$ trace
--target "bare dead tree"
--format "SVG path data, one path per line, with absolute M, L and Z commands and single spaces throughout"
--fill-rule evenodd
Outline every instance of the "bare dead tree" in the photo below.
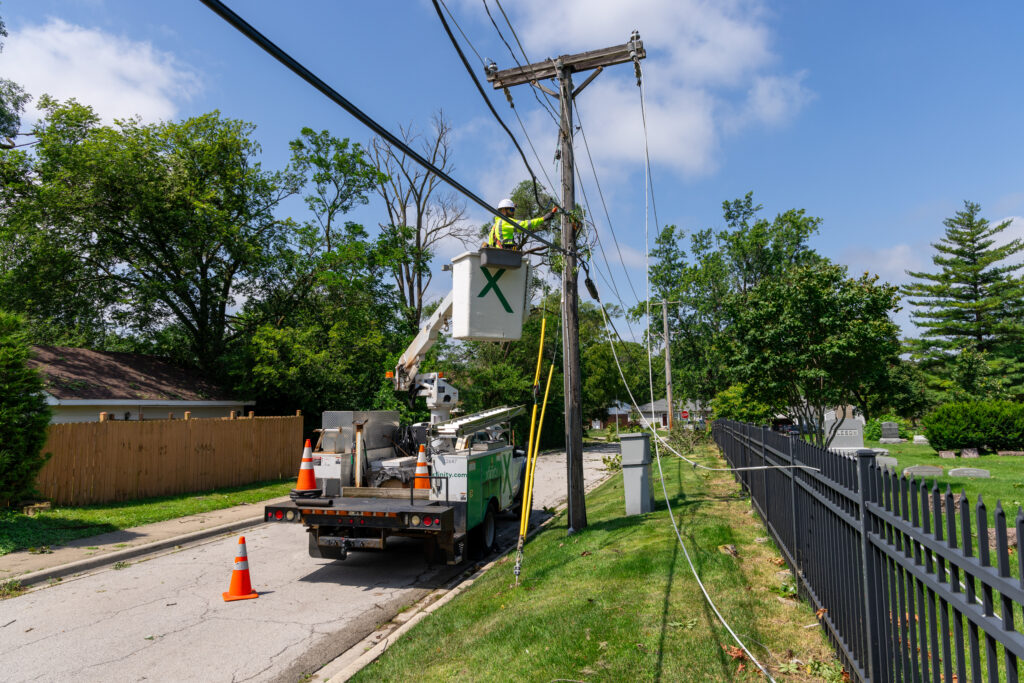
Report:
M 423 296 L 431 281 L 430 264 L 434 251 L 443 240 L 457 240 L 468 246 L 478 239 L 477 228 L 467 222 L 465 204 L 458 195 L 445 189 L 441 180 L 416 164 L 403 153 L 378 137 L 370 142 L 369 159 L 386 178 L 375 187 L 387 210 L 387 222 L 381 223 L 382 237 L 391 249 L 390 268 L 407 309 L 410 322 L 417 326 L 423 311 Z M 400 136 L 406 144 L 418 150 L 434 165 L 450 175 L 455 170 L 451 158 L 451 126 L 441 110 L 432 117 L 430 130 L 424 134 L 411 125 L 400 127 Z

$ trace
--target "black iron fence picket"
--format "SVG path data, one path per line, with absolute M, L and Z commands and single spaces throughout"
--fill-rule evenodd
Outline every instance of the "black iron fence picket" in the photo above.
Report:
M 799 439 L 747 424 L 718 419 L 713 425 L 713 437 L 731 467 L 802 465 L 818 469 L 738 470 L 735 474 L 796 577 L 799 589 L 811 602 L 847 671 L 863 681 L 1018 682 L 1018 659 L 1024 657 L 1024 558 L 1016 549 L 1017 539 L 1024 538 L 1024 512 L 1019 507 L 1012 523 L 998 502 L 993 515 L 993 528 L 989 530 L 988 511 L 980 496 L 974 506 L 964 497 L 912 477 L 902 477 L 876 463 L 874 451 L 864 449 L 851 453 L 824 450 Z

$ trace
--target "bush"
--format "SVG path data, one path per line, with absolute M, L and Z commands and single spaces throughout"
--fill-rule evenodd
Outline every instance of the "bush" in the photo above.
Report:
M 882 430 L 881 426 L 883 422 L 894 422 L 898 424 L 899 438 L 910 439 L 913 435 L 909 422 L 893 415 L 885 415 L 880 417 L 867 421 L 864 427 L 863 435 L 865 440 L 878 441 L 881 437 Z
M 774 414 L 771 407 L 754 400 L 747 396 L 746 387 L 742 384 L 734 384 L 715 395 L 711 403 L 713 414 L 713 419 L 724 419 L 761 425 L 770 424 Z
M 51 411 L 45 400 L 43 380 L 39 372 L 26 364 L 31 352 L 25 335 L 23 321 L 15 315 L 0 311 L 0 506 L 18 502 L 33 494 L 36 477 L 49 455 L 41 452 L 46 440 Z
M 923 423 L 926 435 L 931 445 L 938 450 L 960 450 L 964 448 L 974 448 L 996 450 L 1019 450 L 1024 448 L 1024 405 L 1005 401 L 974 401 L 948 403 L 940 406 L 924 418 Z

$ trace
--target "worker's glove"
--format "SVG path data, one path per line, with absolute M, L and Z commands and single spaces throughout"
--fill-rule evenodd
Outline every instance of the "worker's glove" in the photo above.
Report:
M 544 222 L 549 222 L 553 220 L 557 214 L 557 207 L 553 207 L 549 213 L 543 217 Z

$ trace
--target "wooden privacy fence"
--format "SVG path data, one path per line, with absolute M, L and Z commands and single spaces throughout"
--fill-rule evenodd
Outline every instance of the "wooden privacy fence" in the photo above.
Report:
M 53 454 L 37 477 L 37 487 L 45 498 L 59 505 L 78 505 L 112 502 L 192 492 L 295 476 L 301 459 L 303 420 L 301 416 L 284 417 L 254 417 L 239 419 L 201 419 L 146 421 L 116 421 L 54 424 L 49 426 L 48 438 L 44 451 Z

